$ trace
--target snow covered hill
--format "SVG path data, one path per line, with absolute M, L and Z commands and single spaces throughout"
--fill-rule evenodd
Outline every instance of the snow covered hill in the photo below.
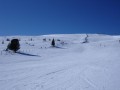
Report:
M 120 36 L 112 36 L 108 35 L 92 34 L 58 34 L 54 35 L 50 35 L 32 36 L 8 36 L 0 37 L 0 90 L 120 90 L 120 69 Z M 14 38 L 18 38 L 20 41 L 20 46 L 21 48 L 18 52 L 20 53 L 6 52 L 5 50 L 7 46 L 10 41 L 8 41 Z M 51 47 L 51 41 L 53 38 L 55 39 L 56 47 Z

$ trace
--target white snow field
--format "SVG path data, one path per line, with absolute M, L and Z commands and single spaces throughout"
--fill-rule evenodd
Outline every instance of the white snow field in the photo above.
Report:
M 120 90 L 120 41 L 120 36 L 101 35 L 99 34 L 61 34 L 52 35 L 30 36 L 1 36 L 0 39 L 0 90 Z M 13 39 L 11 38 L 16 38 L 20 39 L 20 43 L 21 47 L 19 51 L 17 51 L 21 53 L 14 53 L 10 51 L 9 52 L 5 51 L 5 50 L 7 46 L 10 41 L 7 41 L 7 39 Z M 56 47 L 51 47 L 51 41 L 53 38 L 55 39 Z

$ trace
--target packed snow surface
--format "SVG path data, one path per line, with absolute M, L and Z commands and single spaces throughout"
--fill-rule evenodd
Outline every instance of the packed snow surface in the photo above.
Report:
M 1 36 L 0 39 L 0 90 L 120 90 L 120 36 L 101 35 L 97 34 L 58 34 L 54 35 L 50 35 L 32 36 Z M 14 38 L 16 38 L 20 40 L 20 50 L 16 53 L 11 52 L 13 51 L 5 51 L 9 42 L 11 41 L 8 41 Z M 51 42 L 53 38 L 55 39 L 56 47 L 51 47 Z

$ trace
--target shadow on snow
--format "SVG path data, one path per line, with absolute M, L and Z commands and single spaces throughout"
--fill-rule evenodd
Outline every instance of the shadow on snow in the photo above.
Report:
M 52 47 L 54 46 L 50 46 L 50 48 L 56 48 L 63 49 L 67 49 L 62 47 L 56 46 Z
M 35 56 L 39 57 L 41 56 L 30 54 L 22 52 L 15 52 L 22 55 L 31 56 Z

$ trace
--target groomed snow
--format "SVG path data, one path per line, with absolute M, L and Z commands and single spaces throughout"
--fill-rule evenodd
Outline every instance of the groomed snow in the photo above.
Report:
M 88 38 L 87 35 L 85 34 L 58 34 L 53 35 L 31 36 L 12 36 L 0 37 L 0 90 L 120 90 L 120 40 L 120 36 L 101 35 L 97 34 L 88 34 Z M 5 40 L 9 38 L 11 40 L 12 38 L 16 38 L 20 39 L 20 41 L 21 49 L 18 51 L 24 54 L 22 54 L 9 52 L 4 51 L 9 43 L 10 42 Z M 51 40 L 54 38 L 56 42 L 56 48 L 51 47 Z M 88 42 L 84 44 L 86 36 L 87 38 Z M 43 39 L 47 39 L 44 42 Z M 4 44 L 1 43 L 4 41 Z

